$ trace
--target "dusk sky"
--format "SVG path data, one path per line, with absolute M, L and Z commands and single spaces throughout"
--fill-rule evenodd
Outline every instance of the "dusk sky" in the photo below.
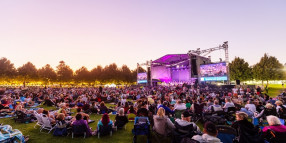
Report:
M 119 66 L 126 64 L 133 70 L 136 66 L 137 62 L 141 63 L 147 60 L 154 60 L 166 54 L 181 54 L 198 48 L 205 49 L 215 47 L 221 44 L 225 41 L 229 41 L 229 48 L 230 60 L 233 60 L 235 56 L 243 58 L 252 65 L 258 62 L 264 53 L 277 57 L 282 64 L 286 63 L 286 0 L 190 0 L 0 0 L 0 57 L 6 57 L 17 67 L 21 66 L 29 61 L 33 63 L 38 69 L 47 64 L 55 68 L 61 60 L 65 61 L 72 69 L 76 70 L 82 66 L 86 66 L 90 70 L 98 65 L 105 66 L 114 62 Z M 219 51 L 211 54 L 213 61 L 218 61 L 220 57 L 224 58 L 224 51 Z

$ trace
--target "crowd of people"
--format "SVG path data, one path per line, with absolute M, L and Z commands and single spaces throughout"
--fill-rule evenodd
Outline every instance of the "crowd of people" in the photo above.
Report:
M 158 86 L 154 87 L 142 86 L 132 86 L 116 88 L 46 88 L 29 88 L 25 90 L 21 90 L 13 88 L 5 90 L 0 96 L 1 100 L 0 109 L 1 114 L 12 112 L 22 113 L 32 121 L 38 120 L 41 118 L 47 119 L 54 128 L 54 135 L 64 136 L 68 134 L 70 128 L 79 127 L 83 127 L 83 130 L 78 131 L 85 132 L 87 137 L 99 134 L 103 128 L 107 127 L 111 130 L 118 128 L 123 128 L 131 119 L 130 115 L 135 115 L 131 118 L 142 117 L 147 117 L 153 130 L 158 136 L 171 137 L 173 142 L 204 142 L 221 143 L 223 139 L 218 137 L 219 131 L 218 125 L 226 125 L 236 130 L 236 138 L 232 141 L 241 143 L 254 142 L 263 142 L 269 135 L 269 131 L 280 134 L 286 135 L 286 128 L 282 122 L 286 117 L 286 93 L 284 92 L 274 98 L 269 97 L 268 95 L 263 93 L 260 87 L 254 88 L 240 86 L 236 86 L 232 88 L 225 88 L 209 85 L 191 85 L 183 84 L 174 86 Z M 102 117 L 97 124 L 97 129 L 93 130 L 89 127 L 91 113 Z M 27 109 L 41 104 L 57 107 L 57 110 L 51 111 L 40 108 L 35 111 Z M 264 126 L 266 120 L 269 126 L 264 127 L 261 132 L 257 126 Z M 115 108 L 107 108 L 106 103 L 115 104 Z M 116 113 L 115 121 L 112 121 L 109 116 Z M 77 113 L 73 117 L 70 109 L 75 109 Z M 199 126 L 200 122 L 204 124 L 202 132 Z M 281 136 L 275 136 L 280 138 Z

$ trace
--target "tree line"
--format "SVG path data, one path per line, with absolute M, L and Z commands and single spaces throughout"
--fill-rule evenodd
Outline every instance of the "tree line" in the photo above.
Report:
M 264 55 L 256 65 L 250 66 L 244 59 L 237 57 L 229 64 L 230 72 L 230 79 L 233 80 L 247 81 L 252 80 L 257 80 L 262 81 L 262 85 L 266 80 L 268 86 L 268 84 L 269 80 L 286 80 L 286 67 L 281 63 L 279 61 L 276 57 L 272 56 L 267 55 L 269 54 L 264 54 Z
M 72 82 L 74 84 L 83 84 L 94 85 L 111 83 L 120 84 L 132 84 L 136 82 L 137 77 L 137 69 L 132 70 L 126 65 L 119 67 L 114 63 L 104 67 L 98 66 L 89 71 L 86 67 L 82 67 L 74 72 L 64 61 L 60 61 L 58 66 L 54 69 L 48 64 L 38 70 L 31 62 L 28 62 L 19 68 L 15 68 L 13 63 L 8 59 L 4 57 L 0 59 L 0 81 L 5 81 L 6 83 L 13 84 L 14 81 L 20 81 L 24 83 L 29 82 L 41 81 L 45 84 L 52 84 L 54 83 L 67 84 Z M 282 63 L 275 57 L 265 54 L 256 65 L 250 66 L 244 59 L 237 57 L 229 64 L 230 72 L 230 79 L 233 80 L 249 81 L 250 80 L 258 80 L 262 81 L 262 84 L 271 80 L 279 80 L 286 79 L 286 72 L 284 67 Z M 139 67 L 138 72 L 147 72 L 141 67 Z
M 40 81 L 47 85 L 48 84 L 58 83 L 61 84 L 69 84 L 71 83 L 79 85 L 80 84 L 88 84 L 88 85 L 113 83 L 118 84 L 131 84 L 136 82 L 137 76 L 137 69 L 131 71 L 128 66 L 124 65 L 122 67 L 118 67 L 115 63 L 108 65 L 104 67 L 98 66 L 89 71 L 86 67 L 82 67 L 74 72 L 64 61 L 60 61 L 58 65 L 55 70 L 48 64 L 38 70 L 31 62 L 28 62 L 22 66 L 16 69 L 11 61 L 6 58 L 0 58 L 0 81 L 4 81 L 12 84 L 15 80 L 23 82 L 24 84 L 30 82 Z M 143 68 L 139 67 L 138 72 L 147 72 Z

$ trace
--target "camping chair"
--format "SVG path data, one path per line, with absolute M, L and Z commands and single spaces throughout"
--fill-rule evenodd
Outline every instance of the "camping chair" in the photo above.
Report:
M 286 133 L 284 132 L 276 132 L 270 129 L 268 129 L 267 132 L 266 137 L 265 137 L 267 141 L 269 141 L 271 143 L 285 143 L 286 141 Z
M 126 131 L 126 127 L 127 123 L 119 120 L 120 121 L 116 121 L 116 126 L 115 124 L 116 128 L 116 132 L 117 130 L 118 129 L 123 129 L 123 127 Z
M 27 116 L 28 115 L 21 111 L 16 111 L 15 113 L 16 117 L 14 119 L 15 122 L 20 121 L 18 122 L 24 123 L 28 122 L 32 119 L 31 118 Z
M 86 138 L 86 126 L 84 125 L 72 125 L 72 137 L 73 139 L 76 135 L 76 137 L 80 136 L 84 136 L 82 137 Z
M 48 130 L 48 133 L 50 133 L 54 128 L 51 123 L 49 117 L 45 116 L 42 117 L 43 124 L 41 130 L 40 128 L 40 133 L 43 129 Z
M 186 138 L 188 138 L 191 139 L 195 134 L 193 124 L 191 124 L 187 126 L 183 126 L 179 125 L 176 121 L 175 124 L 174 124 L 176 128 L 173 132 L 173 141 L 171 142 L 176 143 L 181 143 L 181 139 L 182 140 Z
M 234 138 L 237 136 L 237 133 L 235 129 L 231 127 L 222 125 L 218 125 L 220 126 L 216 126 L 218 131 L 218 135 L 217 137 L 222 141 L 220 142 L 227 143 L 232 143 Z
M 195 102 L 194 107 L 195 112 L 194 112 L 192 117 L 192 121 L 196 123 L 200 120 L 202 119 L 204 107 L 204 104 L 196 104 Z
M 130 115 L 129 113 L 127 117 L 129 121 L 134 121 L 136 116 L 134 113 L 130 113 Z
M 230 107 L 226 109 L 228 110 L 225 111 L 225 117 L 227 120 L 228 121 L 235 121 L 235 116 L 234 115 L 236 112 L 236 108 L 234 107 Z
M 148 117 L 136 117 L 134 123 L 134 130 L 133 128 L 132 132 L 134 136 L 133 139 L 133 143 L 136 143 L 137 139 L 138 134 L 139 135 L 143 135 L 147 136 L 147 142 L 149 143 L 150 141 L 150 123 Z
M 99 138 L 101 137 L 99 136 L 104 136 L 110 134 L 108 135 L 112 136 L 112 125 L 109 125 L 105 126 L 99 126 L 98 129 L 98 133 L 97 131 L 98 137 Z
M 44 123 L 43 124 L 42 115 L 41 114 L 35 113 L 35 117 L 37 118 L 37 122 L 34 127 L 36 129 L 37 124 L 39 127 L 40 125 L 40 129 Z

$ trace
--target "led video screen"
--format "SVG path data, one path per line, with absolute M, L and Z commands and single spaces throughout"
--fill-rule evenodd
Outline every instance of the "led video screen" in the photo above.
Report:
M 222 63 L 208 64 L 204 65 L 200 65 L 200 69 L 201 81 L 220 81 L 227 80 L 227 72 L 226 63 L 224 62 Z
M 138 73 L 137 78 L 137 83 L 147 83 L 147 73 Z

